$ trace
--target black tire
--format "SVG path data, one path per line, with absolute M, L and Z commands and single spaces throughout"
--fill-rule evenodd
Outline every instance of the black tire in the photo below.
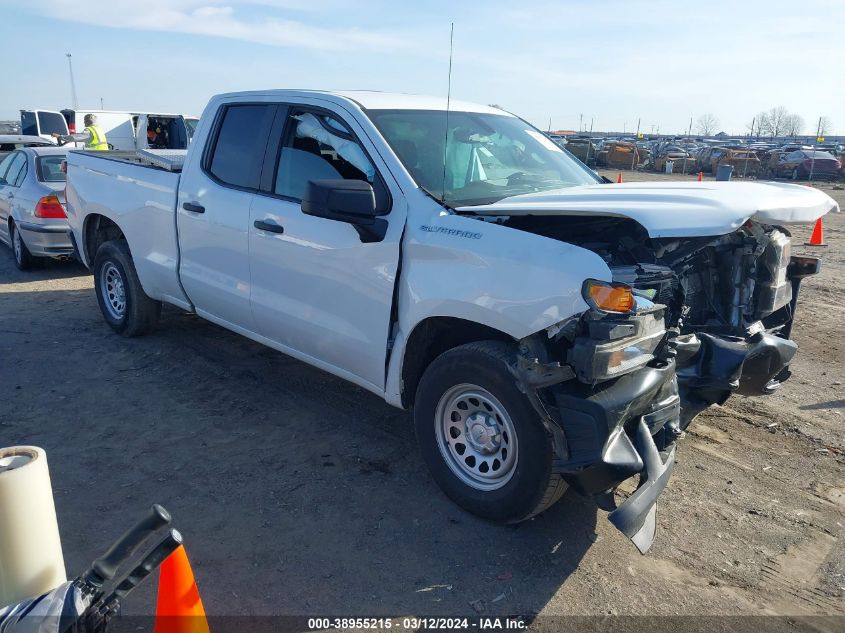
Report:
M 94 261 L 94 285 L 98 303 L 105 320 L 115 332 L 127 337 L 142 335 L 153 329 L 160 316 L 161 303 L 147 296 L 140 283 L 126 240 L 112 240 L 102 244 L 97 251 Z M 107 277 L 122 284 L 122 302 L 119 302 L 117 293 L 109 293 Z M 115 307 L 118 303 L 123 306 L 122 310 Z M 116 303 L 107 299 L 110 295 Z
M 10 221 L 9 228 L 9 234 L 13 257 L 17 268 L 22 271 L 31 270 L 38 267 L 43 263 L 41 259 L 32 255 L 28 249 L 14 223 Z
M 443 353 L 428 366 L 417 388 L 414 412 L 416 433 L 422 456 L 435 480 L 448 497 L 464 509 L 480 517 L 497 522 L 512 523 L 527 519 L 547 509 L 563 495 L 568 486 L 559 475 L 552 472 L 553 452 L 552 439 L 528 399 L 521 393 L 508 369 L 514 358 L 514 347 L 504 342 L 483 341 L 463 345 Z M 441 423 L 437 413 L 440 401 L 460 385 L 476 386 L 493 395 L 506 411 L 516 437 L 515 464 L 510 471 L 510 479 L 496 489 L 482 490 L 463 481 L 448 462 L 449 448 L 442 449 L 438 440 Z

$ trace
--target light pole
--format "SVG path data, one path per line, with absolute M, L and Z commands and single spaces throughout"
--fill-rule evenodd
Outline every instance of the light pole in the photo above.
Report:
M 74 78 L 72 64 L 72 55 L 69 53 L 65 53 L 68 60 L 70 77 L 71 88 L 72 94 L 72 102 L 74 110 L 78 109 L 78 104 Z

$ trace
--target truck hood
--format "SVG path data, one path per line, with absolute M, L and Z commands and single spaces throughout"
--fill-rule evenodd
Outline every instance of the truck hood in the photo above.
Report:
M 770 182 L 643 182 L 578 186 L 509 197 L 492 204 L 457 208 L 458 213 L 489 216 L 552 215 L 597 215 L 626 217 L 634 220 L 643 226 L 651 237 L 683 237 L 721 235 L 733 232 L 749 219 L 771 224 L 809 223 L 831 211 L 839 212 L 839 206 L 830 196 L 815 188 L 794 184 Z

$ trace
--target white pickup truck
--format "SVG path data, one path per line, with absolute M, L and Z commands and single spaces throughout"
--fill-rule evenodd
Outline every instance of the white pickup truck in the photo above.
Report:
M 789 223 L 807 223 L 839 207 L 827 194 L 805 186 L 771 183 L 606 183 L 525 121 L 498 109 L 428 97 L 365 92 L 279 91 L 232 93 L 214 97 L 201 117 L 191 149 L 170 163 L 114 152 L 69 153 L 66 207 L 78 256 L 94 272 L 96 295 L 105 319 L 116 332 L 132 337 L 152 328 L 165 301 L 360 385 L 400 408 L 413 408 L 419 447 L 434 479 L 455 502 L 476 515 L 503 522 L 523 521 L 553 504 L 569 485 L 594 497 L 615 525 L 645 552 L 654 540 L 656 501 L 671 473 L 677 441 L 697 412 L 736 393 L 764 395 L 786 379 L 796 346 L 789 338 L 801 279 L 818 271 L 816 258 L 790 257 Z M 614 492 L 621 482 L 638 475 L 640 487 L 620 504 Z

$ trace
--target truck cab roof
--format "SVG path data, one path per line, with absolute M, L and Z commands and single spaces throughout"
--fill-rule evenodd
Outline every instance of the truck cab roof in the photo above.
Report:
M 272 96 L 280 99 L 310 97 L 323 98 L 334 103 L 351 102 L 362 109 L 385 110 L 422 110 L 443 111 L 447 109 L 447 99 L 443 97 L 364 90 L 332 91 L 288 89 L 271 89 L 266 90 L 226 93 L 216 96 L 221 100 L 238 97 Z M 515 116 L 501 109 L 465 101 L 450 99 L 448 103 L 448 109 L 454 111 L 471 112 Z

